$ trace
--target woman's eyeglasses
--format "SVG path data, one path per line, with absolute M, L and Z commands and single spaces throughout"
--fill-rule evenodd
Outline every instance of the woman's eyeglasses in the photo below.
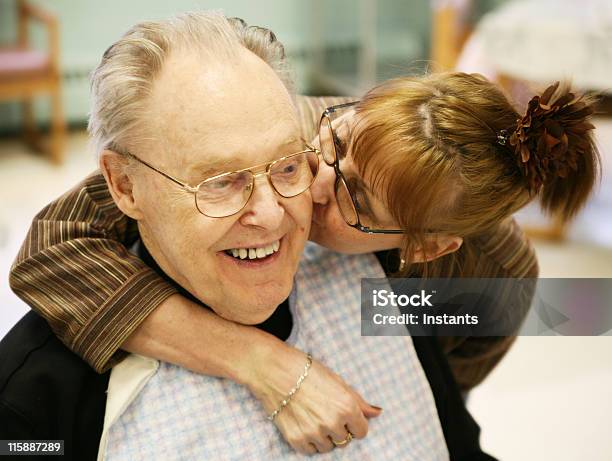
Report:
M 343 218 L 348 225 L 366 233 L 377 234 L 405 234 L 404 230 L 391 228 L 387 228 L 375 219 L 371 211 L 364 206 L 364 201 L 367 200 L 364 191 L 361 191 L 349 181 L 341 170 L 340 159 L 344 157 L 345 152 L 338 152 L 342 148 L 342 144 L 334 129 L 334 121 L 356 105 L 358 101 L 328 107 L 322 114 L 319 126 L 319 138 L 322 157 L 326 164 L 333 167 L 336 175 L 335 184 L 335 195 L 338 206 Z

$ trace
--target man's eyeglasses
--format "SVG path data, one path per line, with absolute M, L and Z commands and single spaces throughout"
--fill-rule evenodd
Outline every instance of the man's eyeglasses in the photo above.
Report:
M 334 121 L 356 105 L 358 101 L 328 107 L 322 114 L 319 127 L 319 138 L 322 157 L 326 164 L 333 167 L 336 175 L 334 190 L 339 209 L 346 223 L 350 226 L 366 233 L 377 234 L 405 234 L 404 230 L 391 228 L 387 228 L 375 219 L 370 210 L 366 210 L 363 205 L 365 198 L 365 191 L 360 191 L 356 186 L 350 186 L 345 176 L 341 170 L 340 159 L 344 157 L 345 153 L 341 151 L 341 142 L 333 127 Z
M 266 176 L 272 188 L 281 196 L 287 198 L 294 197 L 306 191 L 312 184 L 318 172 L 319 166 L 319 150 L 308 145 L 305 150 L 278 159 L 270 162 L 261 164 L 245 169 L 219 174 L 204 180 L 194 187 L 156 168 L 127 151 L 126 155 L 177 184 L 184 190 L 194 195 L 196 208 L 202 214 L 209 217 L 218 218 L 231 216 L 239 212 L 246 206 L 254 191 L 256 177 L 262 175 Z

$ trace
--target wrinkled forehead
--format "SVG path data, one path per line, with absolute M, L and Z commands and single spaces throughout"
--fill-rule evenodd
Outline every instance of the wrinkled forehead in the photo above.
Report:
M 150 135 L 158 148 L 157 153 L 163 162 L 178 167 L 187 168 L 194 164 L 218 163 L 223 160 L 229 168 L 236 169 L 273 159 L 300 142 L 300 133 L 297 115 L 292 99 L 284 85 L 270 67 L 253 54 L 245 50 L 236 62 L 213 63 L 205 66 L 194 56 L 176 56 L 169 59 L 154 86 L 150 99 L 148 119 L 150 128 Z

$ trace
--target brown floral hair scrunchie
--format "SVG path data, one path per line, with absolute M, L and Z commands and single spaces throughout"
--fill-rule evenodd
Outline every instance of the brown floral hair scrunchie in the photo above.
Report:
M 570 169 L 578 171 L 578 158 L 590 145 L 584 134 L 595 127 L 585 119 L 594 112 L 592 107 L 571 92 L 569 86 L 560 88 L 560 84 L 557 82 L 547 88 L 542 95 L 533 97 L 528 104 L 526 114 L 517 121 L 517 128 L 509 135 L 509 144 L 514 147 L 517 164 L 527 179 L 529 191 L 532 195 L 537 193 L 542 185 L 549 179 L 555 177 L 566 178 Z

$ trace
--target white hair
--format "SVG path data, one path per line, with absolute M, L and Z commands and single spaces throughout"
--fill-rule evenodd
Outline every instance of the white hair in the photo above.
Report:
M 222 13 L 213 11 L 182 14 L 172 19 L 139 23 L 130 29 L 125 35 L 106 50 L 99 65 L 93 72 L 91 78 L 92 103 L 88 129 L 97 156 L 105 149 L 121 151 L 128 141 L 130 133 L 134 133 L 142 122 L 145 104 L 151 91 L 154 79 L 159 73 L 165 60 L 171 51 L 181 49 L 196 50 L 204 56 L 219 59 L 230 59 L 236 57 L 240 49 L 245 48 L 259 57 L 275 71 L 290 93 L 294 94 L 292 79 L 286 62 L 284 48 L 271 30 L 249 25 L 239 18 L 226 18 Z

